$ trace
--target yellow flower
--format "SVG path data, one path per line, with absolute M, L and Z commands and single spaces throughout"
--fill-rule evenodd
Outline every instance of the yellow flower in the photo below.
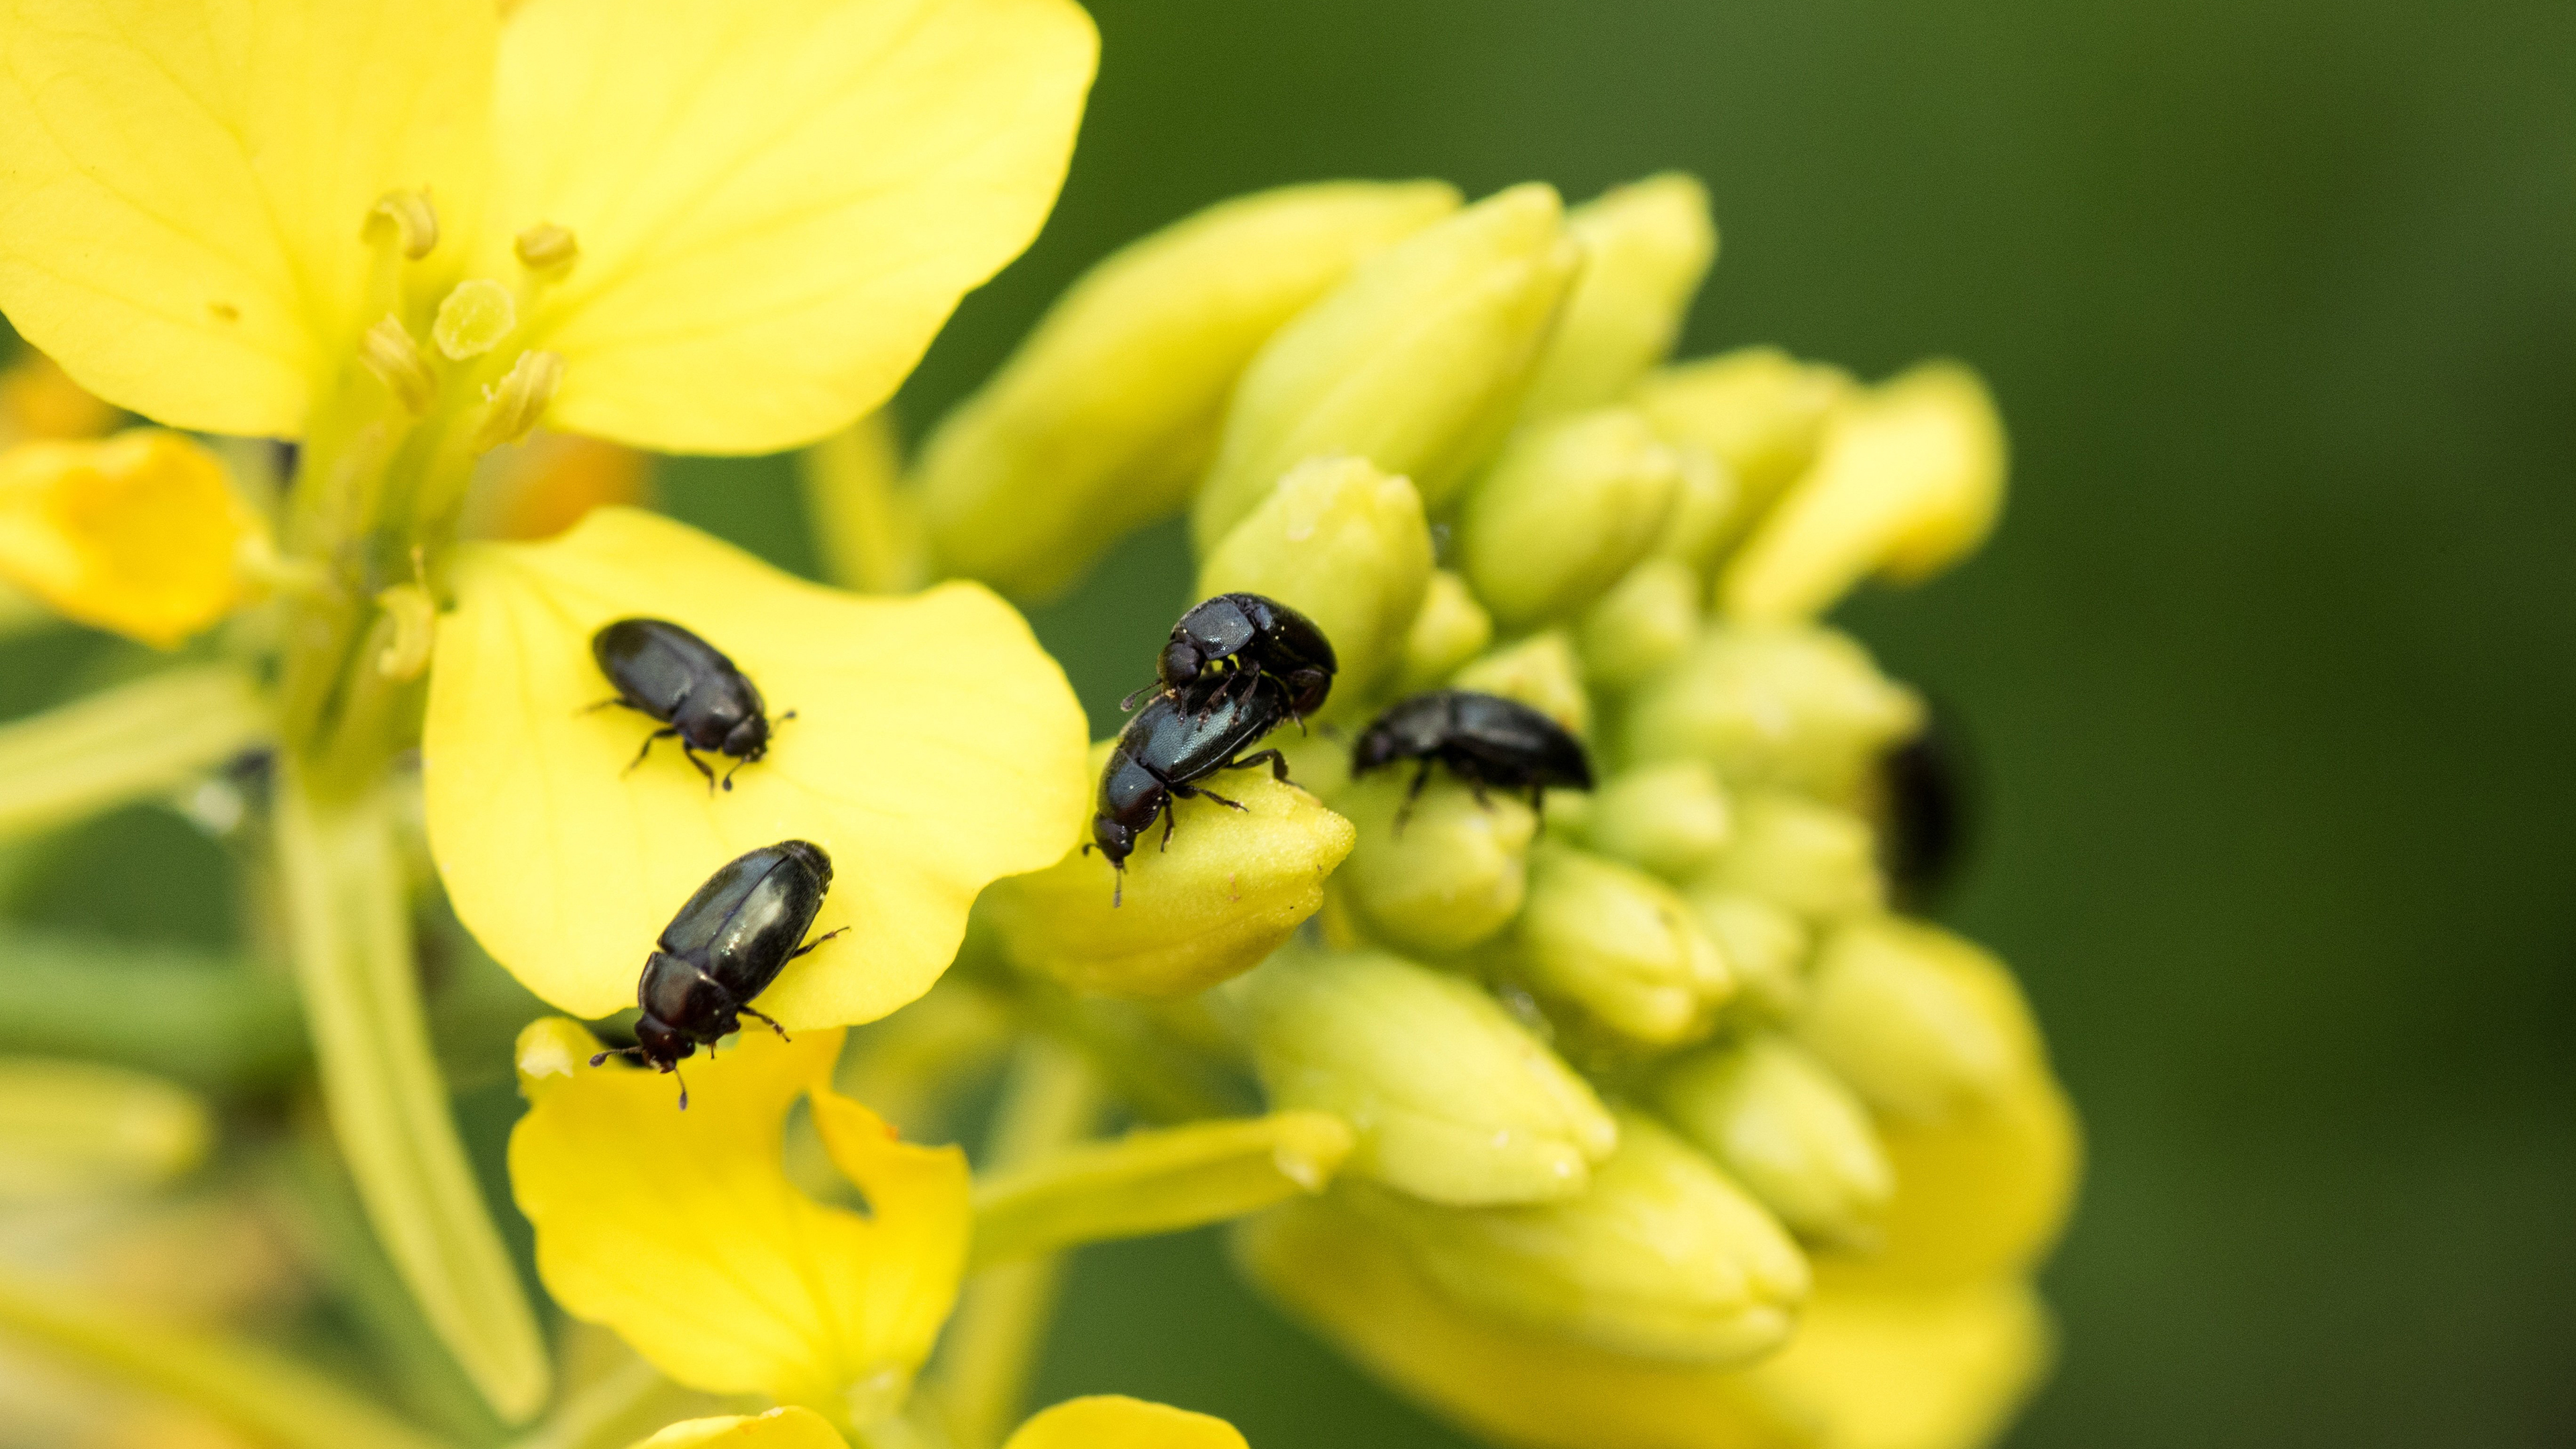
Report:
M 1058 190 L 1097 49 L 1088 17 L 1064 0 L 781 0 L 555 0 L 501 10 L 489 0 L 301 0 L 257 7 L 151 0 L 114 11 L 70 0 L 5 0 L 0 28 L 0 306 L 22 334 L 98 396 L 178 427 L 258 435 L 301 436 L 363 352 L 407 402 L 472 407 L 531 351 L 562 359 L 550 415 L 561 428 L 666 449 L 757 452 L 811 440 L 875 405 L 906 373 L 957 300 L 1027 244 Z
M 688 1070 L 697 1080 L 688 1110 L 677 1110 L 672 1082 L 654 1073 L 585 1064 L 596 1046 L 578 1025 L 555 1017 L 530 1025 L 519 1040 L 519 1072 L 531 1108 L 511 1135 L 510 1172 L 518 1204 L 536 1229 L 538 1272 L 557 1302 L 577 1318 L 609 1325 L 669 1377 L 692 1388 L 815 1405 L 845 1421 L 867 1422 L 899 1408 L 954 1301 L 969 1235 L 969 1177 L 961 1151 L 903 1144 L 874 1113 L 828 1088 L 840 1031 L 799 1032 L 792 1043 L 749 1033 L 715 1061 Z M 795 1189 L 780 1163 L 783 1121 L 803 1096 L 831 1160 L 865 1196 L 867 1213 L 817 1202 Z
M 793 1029 L 873 1020 L 921 995 L 954 957 L 973 898 L 991 880 L 1053 863 L 1075 844 L 1089 790 L 1084 719 L 1067 683 L 1013 610 L 978 585 L 950 584 L 907 599 L 860 597 L 801 582 L 672 521 L 610 507 L 551 543 L 467 545 L 455 566 L 456 608 L 439 627 L 423 746 L 429 842 L 459 916 L 494 956 L 559 1009 L 598 1018 L 632 1004 L 644 956 L 674 911 L 721 864 L 746 850 L 794 837 L 822 844 L 836 869 L 817 932 L 849 925 L 852 933 L 790 966 L 761 1006 Z M 674 620 L 728 653 L 765 694 L 776 728 L 769 753 L 716 793 L 665 744 L 630 774 L 626 767 L 652 725 L 630 711 L 589 709 L 614 693 L 589 655 L 591 635 L 609 621 L 638 614 Z
M 0 576 L 73 619 L 167 648 L 220 620 L 243 592 L 237 565 L 244 550 L 265 545 L 264 528 L 233 491 L 220 461 L 182 434 L 138 428 L 104 441 L 31 442 L 0 454 Z
M 1070 1399 L 1032 1416 L 1006 1442 L 1002 1449 L 1209 1449 L 1246 1449 L 1242 1435 L 1223 1419 L 1113 1394 Z M 824 1417 L 793 1405 L 756 1416 L 728 1416 L 675 1423 L 639 1444 L 635 1449 L 843 1449 L 845 1442 Z

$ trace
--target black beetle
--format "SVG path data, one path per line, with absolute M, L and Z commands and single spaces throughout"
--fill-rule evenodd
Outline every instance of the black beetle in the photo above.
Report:
M 681 625 L 651 618 L 626 618 L 604 625 L 592 638 L 592 652 L 600 669 L 620 694 L 589 708 L 623 707 L 640 713 L 666 726 L 649 734 L 628 770 L 641 765 L 655 740 L 677 737 L 684 757 L 715 787 L 718 778 L 695 751 L 715 751 L 747 765 L 764 757 L 772 728 L 760 691 L 729 657 Z M 729 791 L 733 771 L 728 771 L 721 783 Z M 779 719 L 795 718 L 792 710 Z
M 1878 772 L 1882 861 L 1899 904 L 1917 908 L 1940 896 L 1954 878 L 1975 832 L 1975 762 L 1954 714 L 1934 700 L 1920 733 L 1880 757 Z
M 845 931 L 845 927 L 800 945 L 824 901 L 833 874 L 830 859 L 822 848 L 804 840 L 790 840 L 752 850 L 725 864 L 692 895 L 662 932 L 639 977 L 637 1045 L 593 1056 L 593 1067 L 612 1055 L 625 1055 L 668 1072 L 702 1044 L 710 1046 L 739 1028 L 738 1015 L 751 1015 L 786 1037 L 778 1022 L 749 1005 L 789 963 Z
M 1528 788 L 1533 808 L 1540 808 L 1547 787 L 1592 788 L 1593 778 L 1583 745 L 1547 715 L 1514 699 L 1470 691 L 1442 690 L 1409 697 L 1388 708 L 1357 738 L 1352 755 L 1353 777 L 1406 758 L 1422 761 L 1398 818 L 1399 826 L 1424 788 L 1434 763 L 1444 763 L 1473 787 L 1481 803 L 1486 787 Z
M 1258 594 L 1237 592 L 1217 595 L 1192 607 L 1176 622 L 1157 662 L 1158 683 L 1165 692 L 1187 695 L 1193 685 L 1206 681 L 1211 687 L 1193 701 L 1193 708 L 1206 709 L 1231 680 L 1270 677 L 1283 689 L 1286 714 L 1301 720 L 1317 711 L 1327 699 L 1338 665 L 1331 642 L 1311 619 L 1287 605 Z M 1233 692 L 1248 694 L 1255 686 L 1247 681 Z
M 1132 853 L 1137 837 L 1162 816 L 1166 849 L 1173 829 L 1171 799 L 1204 796 L 1239 811 L 1248 807 L 1195 785 L 1221 770 L 1247 768 L 1268 762 L 1278 780 L 1288 779 L 1286 758 L 1275 747 L 1238 760 L 1237 753 L 1277 726 L 1287 711 L 1287 698 L 1278 683 L 1263 676 L 1247 690 L 1223 692 L 1198 705 L 1171 694 L 1158 695 L 1123 728 L 1112 750 L 1098 786 L 1093 843 L 1120 873 L 1112 905 L 1122 904 L 1124 860 Z

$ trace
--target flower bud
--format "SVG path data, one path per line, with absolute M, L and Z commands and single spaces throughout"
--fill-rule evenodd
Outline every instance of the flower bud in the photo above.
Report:
M 1560 202 L 1552 188 L 1532 183 L 1507 189 L 1405 239 L 1357 267 L 1345 282 L 1298 315 L 1264 345 L 1245 370 L 1227 408 L 1217 454 L 1193 508 L 1193 541 L 1204 551 L 1253 509 L 1290 468 L 1308 457 L 1350 453 L 1412 478 L 1430 509 L 1438 510 L 1469 467 L 1486 454 L 1515 412 L 1524 382 L 1580 261 L 1580 250 L 1562 229 Z
M 1931 1126 L 1889 1121 L 1880 1128 L 1898 1188 L 1884 1219 L 1884 1240 L 1867 1256 L 1835 1256 L 1817 1265 L 1834 1288 L 1919 1292 L 2022 1275 L 2043 1258 L 2062 1230 L 2074 1200 L 2081 1162 L 2080 1127 L 2063 1090 L 2044 1068 L 2015 1075 L 2000 1094 L 1951 1122 Z
M 978 1183 L 973 1251 L 977 1265 L 1023 1259 L 1085 1243 L 1175 1231 L 1236 1217 L 1290 1197 L 1322 1192 L 1350 1151 L 1353 1129 L 1331 1114 L 1289 1111 L 1256 1118 L 1202 1121 L 1067 1147 L 1030 1163 L 991 1172 Z
M 995 882 L 982 901 L 1010 958 L 1023 969 L 1043 973 L 1078 991 L 1129 997 L 1163 997 L 1196 991 L 1249 969 L 1278 947 L 1322 903 L 1323 881 L 1352 849 L 1353 827 L 1305 791 L 1257 769 L 1226 776 L 1220 792 L 1246 806 L 1238 812 L 1207 798 L 1172 801 L 1174 833 L 1166 850 L 1158 830 L 1128 857 L 1124 880 L 1097 854 L 1074 850 L 1049 868 Z M 1091 753 L 1094 774 L 1106 764 L 1108 742 Z
M 14 1055 L 0 1062 L 0 1203 L 99 1197 L 160 1186 L 191 1171 L 204 1159 L 212 1137 L 208 1106 L 194 1093 L 161 1078 L 105 1064 Z
M 1671 444 L 1679 469 L 1674 501 L 1667 523 L 1653 550 L 1654 557 L 1675 559 L 1696 569 L 1705 569 L 1724 537 L 1741 503 L 1738 486 L 1730 468 L 1706 448 L 1693 443 Z
M 1058 593 L 1086 573 L 1110 543 L 1136 527 L 1179 512 L 1210 457 L 1227 393 L 1254 353 L 1290 318 L 1343 281 L 1355 264 L 1456 208 L 1457 194 L 1445 184 L 1336 182 L 1282 188 L 1223 202 L 1130 245 L 1098 264 L 1059 300 L 993 379 L 949 414 L 927 440 L 919 463 L 920 501 L 935 545 L 946 567 L 1032 598 Z
M 1583 1192 L 1594 1164 L 1615 1147 L 1619 1130 L 1587 1085 L 1486 992 L 1467 982 L 1379 952 L 1330 953 L 1292 947 L 1246 978 L 1239 989 L 1255 1065 L 1274 1108 L 1334 1112 L 1359 1132 L 1343 1174 L 1374 1180 L 1429 1201 L 1463 1205 L 1551 1200 Z
M 1924 710 L 1913 692 L 1880 674 L 1862 647 L 1831 629 L 1800 626 L 1724 627 L 1710 631 L 1685 659 L 1637 691 L 1626 721 L 1627 752 L 1636 759 L 1700 758 L 1735 783 L 1777 783 L 1836 799 L 1847 798 L 1886 749 L 1920 729 Z
M 1474 946 L 1504 928 L 1523 905 L 1528 851 L 1536 829 L 1536 815 L 1522 801 L 1491 792 L 1481 805 L 1470 789 L 1447 778 L 1436 778 L 1406 809 L 1413 771 L 1391 768 L 1362 779 L 1334 800 L 1357 829 L 1357 843 L 1335 882 L 1375 936 L 1401 948 L 1445 955 Z
M 1654 1095 L 1674 1124 L 1803 1239 L 1868 1248 L 1879 1240 L 1878 1224 L 1896 1187 L 1893 1168 L 1862 1103 L 1838 1078 L 1789 1040 L 1767 1033 L 1689 1056 L 1664 1073 Z
M 1694 887 L 1749 894 L 1813 921 L 1831 921 L 1881 908 L 1886 893 L 1870 828 L 1860 816 L 1793 793 L 1766 790 L 1741 793 L 1736 799 L 1736 839 L 1694 883 Z
M 1809 1002 L 1795 1025 L 1798 1038 L 1880 1113 L 1906 1123 L 1937 1124 L 1957 1119 L 1995 1102 L 2042 1061 L 2038 1033 L 2017 985 L 2001 964 L 1970 942 L 1931 926 L 1874 916 L 1842 926 L 1822 943 L 1812 975 Z
M 1702 762 L 1685 760 L 1638 767 L 1614 776 L 1597 790 L 1586 820 L 1586 834 L 1593 849 L 1669 879 L 1686 877 L 1725 847 L 1733 832 L 1728 799 L 1714 772 Z
M 1811 933 L 1799 916 L 1760 897 L 1695 883 L 1684 895 L 1703 928 L 1719 946 L 1742 989 L 1737 1006 L 1772 1021 L 1786 1020 L 1804 1005 L 1806 986 L 1803 969 L 1812 946 Z
M 1589 736 L 1592 725 L 1590 700 L 1583 686 L 1582 672 L 1569 637 L 1559 629 L 1530 637 L 1480 658 L 1458 671 L 1450 683 L 1456 688 L 1493 694 L 1518 701 L 1542 712 L 1579 739 Z
M 1309 615 L 1332 643 L 1339 663 L 1337 685 L 1326 711 L 1358 702 L 1396 667 L 1429 585 L 1433 549 L 1420 498 L 1408 480 L 1383 473 L 1360 457 L 1314 459 L 1296 468 L 1207 555 L 1198 578 L 1201 598 L 1233 590 L 1265 594 Z
M 1777 502 L 1736 554 L 1719 584 L 1719 606 L 1732 619 L 1769 620 L 1804 618 L 1823 612 L 1864 576 L 1879 572 L 1899 581 L 1920 581 L 1975 549 L 1992 529 L 2001 505 L 2005 474 L 2005 439 L 1991 397 L 1975 374 L 1955 364 L 1930 363 L 1846 401 L 1829 420 L 1814 464 Z
M 1650 1045 L 1676 1045 L 1704 1032 L 1716 1007 L 1732 995 L 1736 984 L 1722 956 L 1672 889 L 1633 869 L 1549 840 L 1532 851 L 1527 902 L 1510 938 L 1513 958 L 1535 991 L 1573 1003 L 1611 1031 Z
M 1698 574 L 1686 564 L 1670 558 L 1651 558 L 1640 563 L 1583 613 L 1576 636 L 1589 681 L 1604 690 L 1622 691 L 1658 673 L 1688 652 L 1699 635 L 1701 586 Z
M 1503 628 L 1518 629 L 1572 614 L 1596 598 L 1651 549 L 1663 531 L 1679 482 L 1679 459 L 1633 410 L 1603 409 L 1539 423 L 1521 431 L 1465 496 L 1457 537 L 1462 572 Z
M 1613 189 L 1567 213 L 1566 230 L 1583 249 L 1583 267 L 1566 299 L 1562 316 L 1539 361 L 1523 401 L 1522 417 L 1533 418 L 1600 406 L 1614 400 L 1670 352 L 1696 292 L 1716 255 L 1718 238 L 1703 184 L 1682 173 L 1666 173 Z
M 25 444 L 0 455 L 0 577 L 75 620 L 167 649 L 216 622 L 234 607 L 243 593 L 237 563 L 244 549 L 266 542 L 260 521 L 235 495 L 220 460 L 182 433 L 136 428 L 102 441 L 53 441 Z
M 1493 620 L 1458 575 L 1446 569 L 1434 569 L 1421 606 L 1408 630 L 1396 686 L 1398 693 L 1412 693 L 1434 687 L 1487 648 L 1493 636 Z
M 1738 536 L 1813 461 L 1827 415 L 1852 386 L 1847 376 L 1834 367 L 1802 363 L 1773 347 L 1755 347 L 1661 369 L 1642 380 L 1629 399 L 1669 442 L 1701 446 L 1729 469 L 1739 490 L 1738 505 L 1722 537 Z
M 1705 1156 L 1655 1122 L 1634 1112 L 1620 1112 L 1618 1150 L 1595 1167 L 1590 1188 L 1580 1196 L 1542 1204 L 1469 1208 L 1442 1207 L 1360 1187 L 1346 1191 L 1353 1208 L 1399 1241 L 1411 1262 L 1438 1292 L 1504 1320 L 1616 1352 L 1688 1363 L 1742 1362 L 1785 1343 L 1810 1286 L 1807 1261 L 1779 1223 Z

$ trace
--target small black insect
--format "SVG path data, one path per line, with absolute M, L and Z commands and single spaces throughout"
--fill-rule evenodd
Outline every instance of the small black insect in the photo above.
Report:
M 1974 764 L 1955 715 L 1935 702 L 1920 733 L 1880 758 L 1881 860 L 1899 904 L 1918 908 L 1939 897 L 1955 877 L 1974 835 Z
M 1254 680 L 1265 676 L 1277 682 L 1284 694 L 1287 714 L 1300 720 L 1316 712 L 1326 700 L 1338 665 L 1330 642 L 1313 620 L 1286 605 L 1259 594 L 1237 592 L 1218 595 L 1193 606 L 1177 621 L 1157 662 L 1158 685 L 1166 692 L 1191 697 L 1193 708 L 1203 709 L 1235 680 L 1234 694 L 1250 693 Z M 1192 687 L 1204 682 L 1211 688 L 1193 696 Z
M 1590 789 L 1594 781 L 1583 745 L 1546 714 L 1510 698 L 1468 691 L 1442 690 L 1409 697 L 1386 709 L 1361 735 L 1353 748 L 1353 777 L 1407 758 L 1422 762 L 1397 819 L 1399 828 L 1425 786 L 1434 763 L 1443 763 L 1471 785 L 1481 803 L 1486 787 L 1529 790 L 1532 807 L 1541 809 L 1544 789 L 1551 787 Z
M 1279 724 L 1287 711 L 1287 697 L 1277 682 L 1262 676 L 1247 690 L 1222 691 L 1200 705 L 1171 694 L 1158 695 L 1127 723 L 1115 743 L 1098 787 L 1093 843 L 1120 873 L 1112 906 L 1122 904 L 1124 863 L 1139 836 L 1162 816 L 1166 849 L 1172 833 L 1171 800 L 1203 795 L 1238 811 L 1248 807 L 1196 785 L 1221 770 L 1247 768 L 1268 762 L 1278 780 L 1288 779 L 1286 758 L 1275 747 L 1241 759 L 1235 756 Z
M 846 927 L 800 945 L 824 901 L 833 874 L 830 859 L 821 847 L 802 840 L 790 840 L 749 851 L 723 866 L 688 899 L 661 934 L 639 977 L 637 1045 L 593 1056 L 593 1067 L 612 1055 L 625 1055 L 667 1072 L 703 1044 L 710 1047 L 739 1027 L 738 1015 L 751 1015 L 786 1037 L 778 1022 L 749 1005 L 789 963 L 841 933 Z
M 715 751 L 739 761 L 721 780 L 728 791 L 734 771 L 765 756 L 772 728 L 760 691 L 729 657 L 680 624 L 648 618 L 626 618 L 605 625 L 592 638 L 592 655 L 620 696 L 589 708 L 624 707 L 665 725 L 648 735 L 628 771 L 640 766 L 656 740 L 677 737 L 683 756 L 716 788 L 717 776 L 695 751 Z M 791 710 L 779 719 L 795 718 Z

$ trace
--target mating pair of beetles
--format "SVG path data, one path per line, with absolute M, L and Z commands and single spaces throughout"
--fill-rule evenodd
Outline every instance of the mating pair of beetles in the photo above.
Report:
M 1332 645 L 1314 621 L 1283 603 L 1255 593 L 1227 593 L 1195 605 L 1177 621 L 1157 662 L 1155 697 L 1121 730 L 1099 783 L 1092 843 L 1119 872 L 1112 905 L 1122 904 L 1125 864 L 1139 836 L 1161 817 L 1165 849 L 1173 832 L 1172 801 L 1201 795 L 1236 810 L 1246 807 L 1205 787 L 1218 771 L 1270 764 L 1276 779 L 1287 780 L 1287 760 L 1277 748 L 1242 755 L 1286 718 L 1301 721 L 1324 705 L 1338 667 Z M 1443 690 L 1413 696 L 1387 709 L 1361 734 L 1353 753 L 1353 776 L 1405 759 L 1421 761 L 1405 807 L 1423 790 L 1434 763 L 1444 763 L 1476 787 L 1529 788 L 1534 804 L 1547 786 L 1591 788 L 1591 771 L 1581 744 L 1548 717 L 1514 700 L 1468 691 Z

